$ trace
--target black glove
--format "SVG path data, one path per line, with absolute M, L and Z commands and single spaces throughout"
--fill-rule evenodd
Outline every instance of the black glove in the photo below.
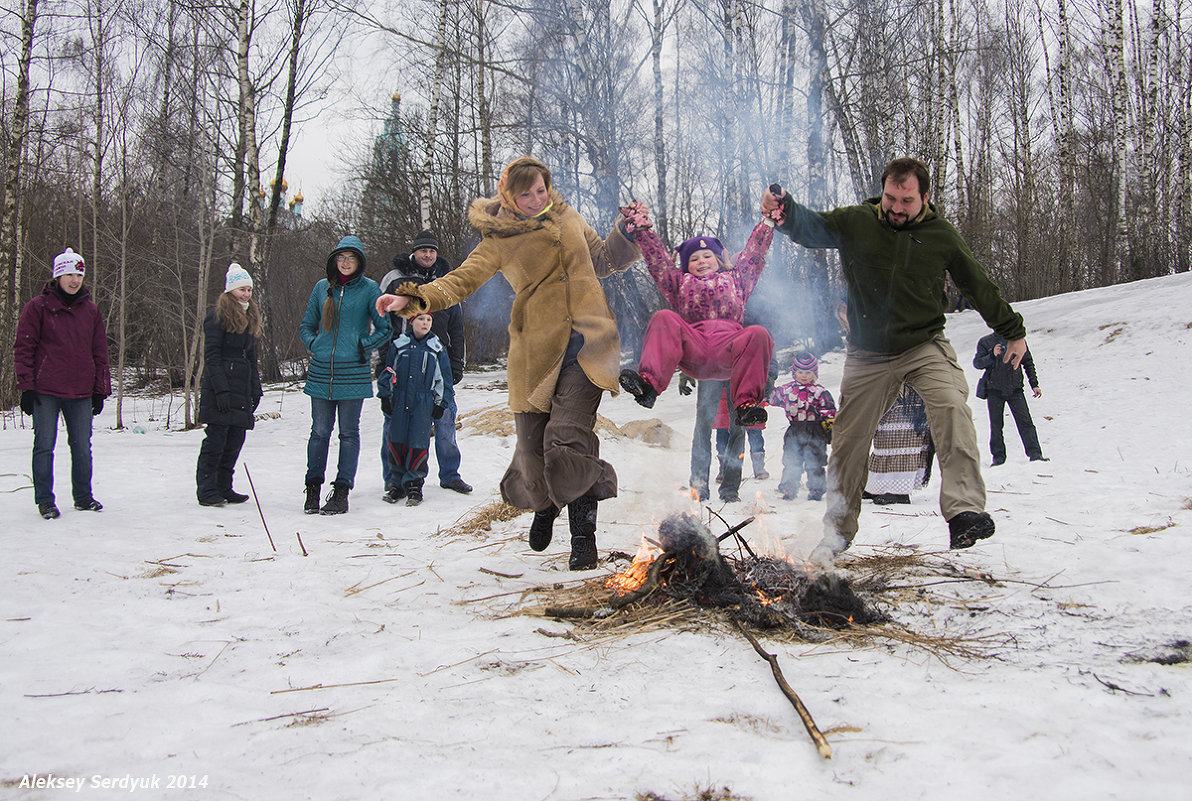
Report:
M 692 394 L 695 381 L 685 374 L 680 374 L 678 391 L 680 395 L 685 396 Z
M 434 405 L 432 412 L 432 417 L 434 420 L 438 420 L 442 418 L 444 414 L 446 407 L 437 405 Z
M 92 395 L 92 412 L 93 416 L 98 416 L 103 410 L 105 399 L 103 395 L 97 393 Z
M 215 405 L 218 412 L 223 413 L 228 413 L 231 409 L 230 396 L 230 392 L 218 392 L 215 397 Z
M 38 393 L 34 390 L 25 390 L 21 392 L 20 407 L 24 415 L 33 416 L 35 405 L 39 402 Z
M 381 397 L 380 402 L 381 410 L 386 417 L 391 416 L 392 412 L 392 405 L 390 397 Z

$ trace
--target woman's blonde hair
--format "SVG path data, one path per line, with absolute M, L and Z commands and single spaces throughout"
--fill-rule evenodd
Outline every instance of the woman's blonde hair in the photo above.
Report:
M 238 334 L 247 330 L 252 337 L 259 337 L 261 329 L 261 323 L 258 307 L 255 300 L 250 299 L 247 309 L 242 308 L 239 302 L 229 293 L 225 292 L 220 295 L 216 308 L 216 315 L 222 327 L 229 332 Z

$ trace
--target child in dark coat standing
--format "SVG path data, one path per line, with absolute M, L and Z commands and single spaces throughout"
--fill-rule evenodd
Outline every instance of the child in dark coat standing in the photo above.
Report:
M 391 457 L 391 484 L 386 493 L 386 500 L 394 504 L 404 496 L 408 507 L 421 504 L 423 484 L 428 471 L 428 457 L 433 422 L 442 418 L 444 411 L 454 399 L 450 363 L 446 348 L 431 329 L 433 319 L 431 313 L 421 313 L 409 319 L 410 330 L 402 334 L 391 344 L 385 359 L 386 366 L 378 381 L 378 395 L 389 422 L 385 434 Z
M 33 418 L 34 437 L 32 468 L 35 499 L 42 517 L 50 520 L 60 516 L 53 492 L 53 456 L 60 414 L 65 421 L 72 462 L 72 491 L 76 510 L 99 511 L 104 507 L 92 496 L 92 463 L 91 446 L 92 417 L 100 413 L 111 388 L 106 332 L 100 311 L 83 285 L 85 266 L 82 257 L 68 248 L 54 259 L 52 277 L 40 294 L 26 303 L 19 317 L 14 346 L 14 368 L 21 410 Z
M 769 403 L 785 410 L 790 425 L 784 436 L 783 471 L 779 486 L 781 497 L 786 500 L 794 499 L 798 491 L 802 474 L 807 473 L 807 500 L 822 500 L 825 489 L 825 466 L 827 462 L 827 446 L 831 438 L 831 428 L 835 418 L 836 408 L 831 392 L 818 383 L 818 360 L 811 352 L 802 351 L 795 355 L 792 370 L 795 380 L 776 388 L 770 395 Z
M 252 298 L 253 284 L 251 276 L 237 263 L 232 262 L 226 273 L 225 288 L 215 307 L 209 310 L 204 321 L 204 370 L 201 388 L 198 422 L 207 424 L 196 468 L 197 498 L 201 506 L 222 506 L 226 503 L 243 503 L 250 496 L 233 491 L 234 468 L 248 431 L 254 427 L 254 413 L 263 394 L 259 375 L 256 343 L 260 333 L 260 313 Z

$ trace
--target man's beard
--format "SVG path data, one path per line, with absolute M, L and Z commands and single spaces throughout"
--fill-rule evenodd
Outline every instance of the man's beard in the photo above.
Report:
M 906 225 L 909 221 L 908 215 L 902 214 L 895 214 L 894 212 L 886 211 L 886 217 L 887 221 L 892 228 L 896 229 L 900 229 Z

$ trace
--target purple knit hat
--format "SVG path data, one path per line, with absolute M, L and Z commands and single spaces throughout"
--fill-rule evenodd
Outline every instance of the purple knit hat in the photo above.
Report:
M 681 268 L 683 272 L 688 272 L 688 262 L 691 255 L 698 250 L 711 250 L 723 264 L 724 258 L 724 245 L 715 237 L 704 235 L 691 238 L 680 244 L 677 250 L 681 260 Z
M 802 351 L 795 354 L 792 366 L 792 373 L 798 371 L 808 371 L 818 375 L 818 359 L 811 353 L 807 351 Z

